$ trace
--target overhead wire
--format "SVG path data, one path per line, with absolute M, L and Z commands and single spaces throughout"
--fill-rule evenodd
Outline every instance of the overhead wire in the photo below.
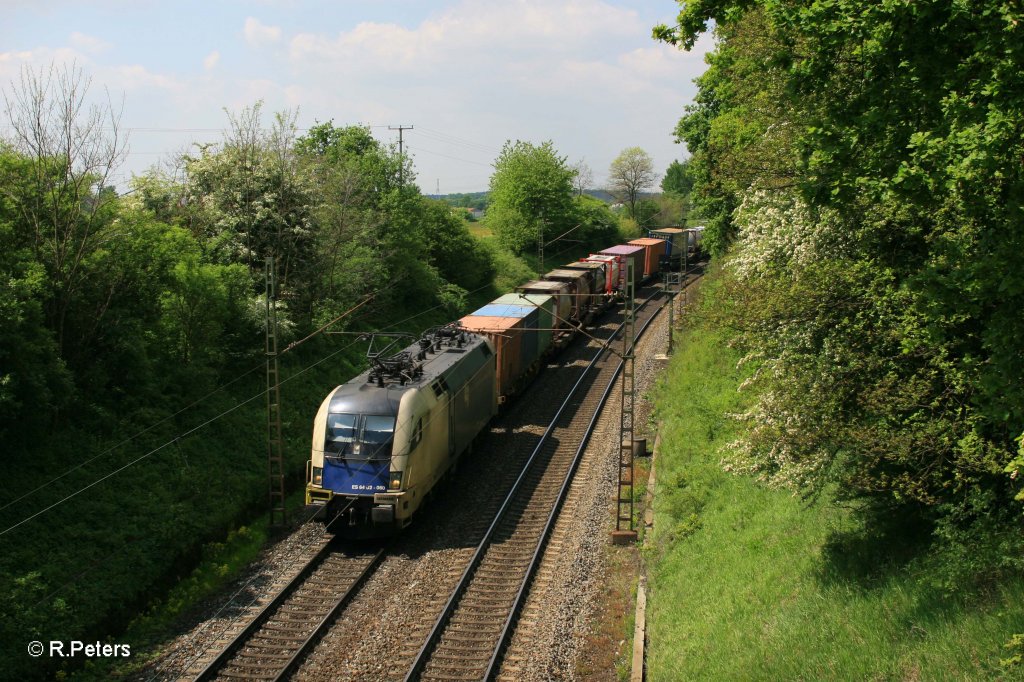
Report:
M 159 420 L 92 457 L 77 464 L 63 473 L 51 479 L 45 483 L 0 506 L 0 511 L 34 494 L 39 491 L 52 485 L 66 476 L 129 443 L 168 421 L 177 417 L 186 411 L 208 399 L 217 393 L 231 386 L 263 366 L 263 363 L 255 366 L 226 383 L 221 385 L 177 411 Z
M 0 537 L 119 473 L 181 439 L 185 438 L 258 398 L 262 397 L 267 393 L 265 389 L 195 427 L 156 447 L 139 457 L 66 496 L 37 512 L 0 531 Z M 95 460 L 164 422 L 221 390 L 243 378 L 261 366 L 256 366 L 235 379 L 178 412 L 166 418 L 102 453 L 75 467 L 53 480 L 58 480 L 90 462 Z M 283 385 L 304 374 L 348 349 L 358 342 L 358 338 L 350 344 L 339 349 L 280 381 L 278 385 Z M 406 318 L 396 324 L 402 324 L 434 311 L 442 308 L 444 304 L 438 304 Z M 50 484 L 45 484 L 7 504 L 4 508 L 44 488 Z M 321 331 L 361 306 L 366 300 L 326 325 L 322 326 Z M 397 286 L 398 282 L 394 282 L 379 291 L 375 295 Z M 491 286 L 487 284 L 467 293 L 475 293 Z M 298 343 L 304 342 L 313 336 L 311 334 Z
M 423 151 L 438 156 L 462 162 L 485 167 L 491 167 L 491 164 L 456 157 L 419 146 L 408 143 L 406 143 L 406 147 L 410 152 L 415 151 Z
M 419 132 L 426 132 L 427 136 L 449 144 L 465 146 L 465 147 L 496 154 L 500 153 L 501 149 L 471 141 L 440 131 L 434 130 L 428 127 L 420 126 L 415 129 Z
M 266 391 L 261 392 L 222 412 L 216 416 L 189 430 L 177 437 L 160 445 L 141 456 L 107 474 L 33 514 L 12 525 L 0 532 L 0 537 L 84 492 L 167 447 L 183 437 L 187 437 L 217 420 L 237 410 L 258 398 L 263 397 Z
M 224 411 L 199 425 L 180 434 L 135 459 L 27 517 L 0 532 L 0 537 L 87 490 L 156 453 L 231 413 L 258 398 L 262 397 L 267 393 L 265 389 Z M 132 437 L 75 467 L 53 480 L 58 480 L 90 462 L 108 453 L 149 430 L 188 409 L 258 369 L 258 365 L 221 387 L 174 414 L 167 417 Z M 325 361 L 348 349 L 358 341 L 358 339 L 323 358 L 312 365 L 279 382 L 279 385 L 286 383 Z M 335 323 L 367 302 L 369 298 L 326 325 L 321 327 L 320 331 Z M 7 504 L 4 508 L 50 485 L 44 484 Z M 309 335 L 299 343 L 305 342 L 313 335 Z M 395 285 L 389 285 L 385 290 Z

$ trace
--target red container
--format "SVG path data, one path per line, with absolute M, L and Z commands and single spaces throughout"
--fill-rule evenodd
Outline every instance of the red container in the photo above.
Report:
M 644 278 L 644 270 L 646 254 L 646 249 L 643 245 L 628 244 L 611 247 L 600 252 L 600 254 L 618 256 L 622 258 L 620 265 L 622 274 L 626 272 L 626 260 L 631 261 L 633 265 L 633 280 L 634 286 L 638 285 L 640 280 Z
M 590 262 L 602 264 L 606 266 L 606 287 L 608 293 L 613 293 L 621 288 L 623 284 L 620 272 L 622 265 L 623 256 L 617 256 L 605 254 L 592 254 L 583 262 Z

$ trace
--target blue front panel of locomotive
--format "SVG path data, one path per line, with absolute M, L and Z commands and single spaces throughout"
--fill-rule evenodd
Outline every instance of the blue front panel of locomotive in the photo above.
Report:
M 390 471 L 390 460 L 376 461 L 361 461 L 324 458 L 323 484 L 325 488 L 342 495 L 370 495 L 377 492 L 386 492 L 389 481 Z

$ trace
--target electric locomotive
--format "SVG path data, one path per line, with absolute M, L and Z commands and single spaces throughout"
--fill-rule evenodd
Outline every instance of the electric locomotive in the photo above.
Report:
M 373 350 L 377 337 L 371 338 L 370 369 L 332 391 L 322 403 L 314 421 L 311 458 L 307 464 L 306 503 L 325 507 L 320 517 L 332 520 L 334 534 L 352 537 L 373 537 L 389 535 L 407 526 L 428 493 L 471 444 L 498 409 L 496 384 L 495 351 L 488 339 L 466 331 L 455 324 L 433 330 L 397 354 L 388 354 L 400 341 L 393 341 L 378 352 Z

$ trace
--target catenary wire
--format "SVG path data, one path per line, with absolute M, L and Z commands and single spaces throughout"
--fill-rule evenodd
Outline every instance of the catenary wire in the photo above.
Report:
M 266 393 L 265 389 L 195 427 L 156 447 L 143 455 L 73 492 L 54 503 L 12 525 L 0 532 L 0 537 L 87 490 L 156 453 L 181 439 L 189 436 L 208 425 L 231 413 L 258 398 L 263 397 Z M 355 339 L 352 343 L 337 350 L 279 382 L 279 385 L 283 385 L 352 347 L 359 339 Z M 442 308 L 444 304 L 438 304 L 432 307 L 408 317 L 395 324 L 403 324 L 416 318 Z M 491 286 L 487 284 L 468 293 L 475 293 Z M 398 283 L 391 283 L 384 290 L 394 287 Z M 249 370 L 248 374 L 255 370 Z

